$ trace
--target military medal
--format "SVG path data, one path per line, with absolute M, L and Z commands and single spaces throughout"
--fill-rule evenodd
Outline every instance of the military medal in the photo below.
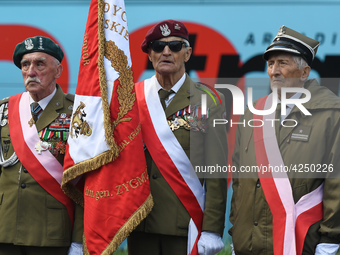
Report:
M 62 141 L 59 141 L 58 143 L 57 141 L 56 148 L 60 153 L 61 154 L 65 154 L 66 147 L 66 143 Z
M 168 118 L 168 124 L 171 130 L 173 131 L 178 129 L 181 127 L 185 128 L 187 130 L 196 131 L 200 131 L 204 133 L 206 133 L 208 128 L 207 121 L 207 120 L 209 116 L 209 108 L 207 109 L 207 113 L 204 117 L 201 113 L 201 106 L 195 106 L 189 105 L 189 106 L 178 111 L 174 114 Z
M 1 125 L 2 127 L 6 125 L 7 123 L 7 119 L 3 119 L 1 122 Z
M 179 129 L 180 127 L 184 127 L 186 130 L 190 130 L 190 126 L 187 121 L 182 118 L 175 118 L 174 120 L 168 121 L 169 126 L 172 131 Z
M 35 150 L 38 151 L 38 154 L 41 155 L 42 151 L 45 151 L 49 149 L 50 148 L 50 144 L 48 142 L 42 141 L 40 140 L 35 146 Z
M 52 131 L 48 128 L 43 128 L 45 129 L 41 130 L 38 134 L 40 138 L 44 140 L 48 140 L 52 138 L 54 134 L 54 131 Z
M 32 125 L 36 123 L 35 122 L 33 119 L 33 116 L 28 123 L 30 127 L 34 126 Z

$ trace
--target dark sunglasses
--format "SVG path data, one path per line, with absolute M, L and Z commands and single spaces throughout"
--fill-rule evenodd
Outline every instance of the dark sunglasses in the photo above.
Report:
M 178 52 L 182 49 L 182 45 L 185 45 L 185 47 L 189 46 L 183 41 L 168 41 L 170 42 L 162 41 L 152 41 L 150 47 L 151 45 L 151 49 L 156 52 L 159 53 L 163 51 L 166 45 L 168 45 L 168 46 L 172 52 Z

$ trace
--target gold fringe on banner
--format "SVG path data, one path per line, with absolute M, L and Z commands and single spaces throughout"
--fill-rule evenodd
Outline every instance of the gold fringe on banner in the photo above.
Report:
M 62 188 L 67 195 L 77 203 L 84 206 L 84 194 L 72 185 L 72 181 L 81 175 L 100 168 L 102 166 L 111 162 L 116 159 L 119 155 L 120 150 L 114 139 L 114 130 L 120 123 L 132 120 L 124 117 L 133 107 L 136 102 L 136 96 L 134 91 L 133 93 L 134 85 L 132 71 L 128 65 L 128 61 L 127 57 L 123 51 L 119 49 L 113 41 L 106 41 L 104 27 L 104 0 L 98 0 L 98 64 L 99 79 L 104 119 L 105 139 L 110 148 L 109 150 L 90 159 L 80 162 L 65 170 L 63 174 Z M 117 232 L 111 241 L 102 253 L 102 255 L 111 255 L 119 246 L 140 223 L 150 212 L 153 206 L 153 201 L 151 193 L 144 202 L 131 216 Z M 119 107 L 116 119 L 111 124 L 111 114 L 110 107 L 107 96 L 107 92 L 106 73 L 104 65 L 104 56 L 111 62 L 111 66 L 119 73 L 119 78 L 120 85 L 117 86 L 117 91 Z M 86 246 L 85 234 L 83 237 L 83 251 L 85 255 L 90 255 Z
M 113 239 L 106 248 L 101 254 L 102 255 L 110 255 L 117 250 L 119 246 L 129 235 L 140 223 L 150 212 L 152 208 L 154 203 L 153 202 L 152 195 L 150 194 L 143 204 L 135 212 L 125 223 L 117 232 Z M 83 249 L 84 255 L 90 255 L 87 248 L 86 244 L 85 235 L 83 238 Z

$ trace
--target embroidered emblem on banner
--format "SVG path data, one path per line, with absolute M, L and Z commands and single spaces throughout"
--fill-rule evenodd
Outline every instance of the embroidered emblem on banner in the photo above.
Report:
M 160 26 L 160 30 L 163 32 L 161 32 L 163 36 L 167 36 L 171 34 L 171 30 L 169 28 L 167 24 L 162 25 L 164 26 Z
M 132 119 L 123 117 L 131 110 L 132 110 L 135 102 L 135 92 L 133 92 L 134 85 L 131 67 L 128 66 L 128 61 L 127 57 L 123 51 L 119 49 L 113 41 L 105 41 L 105 56 L 111 63 L 111 65 L 120 75 L 118 79 L 120 84 L 124 84 L 124 86 L 118 85 L 117 90 L 119 106 L 119 111 L 116 120 L 113 121 L 113 127 L 116 127 L 119 123 L 129 121 Z
M 84 118 L 87 115 L 84 109 L 86 105 L 82 102 L 80 102 L 80 104 L 77 108 L 75 112 L 73 113 L 73 117 L 71 125 L 70 134 L 71 138 L 73 138 L 74 134 L 77 139 L 78 135 L 84 135 L 89 136 L 92 134 L 92 130 L 89 125 Z

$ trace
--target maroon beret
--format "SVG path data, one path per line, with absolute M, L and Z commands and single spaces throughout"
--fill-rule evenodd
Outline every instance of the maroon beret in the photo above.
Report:
M 187 29 L 183 23 L 178 21 L 172 20 L 166 20 L 160 22 L 151 28 L 147 33 L 144 40 L 141 45 L 141 48 L 143 52 L 148 53 L 148 49 L 150 42 L 166 37 L 173 36 L 175 36 L 183 38 L 187 40 L 189 40 L 189 34 Z

